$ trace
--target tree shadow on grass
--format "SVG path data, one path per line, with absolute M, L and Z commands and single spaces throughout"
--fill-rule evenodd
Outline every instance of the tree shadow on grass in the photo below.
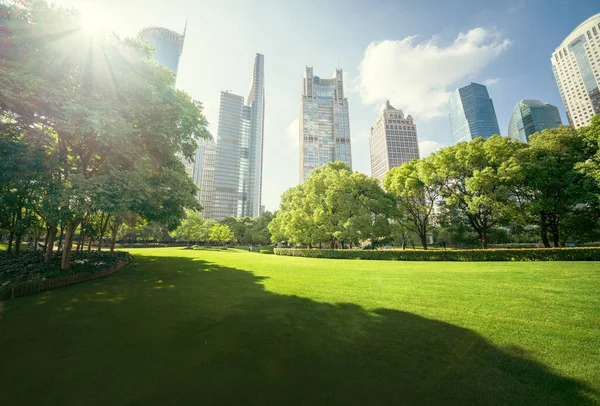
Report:
M 265 290 L 259 277 L 249 272 L 189 258 L 173 257 L 142 257 L 121 272 L 91 284 L 61 289 L 36 299 L 12 301 L 0 326 L 0 348 L 12 348 L 2 361 L 11 368 L 0 367 L 0 381 L 8 390 L 9 403 L 80 404 L 322 405 L 477 404 L 586 404 L 596 393 L 584 384 L 558 375 L 545 366 L 529 358 L 521 348 L 500 349 L 470 330 L 400 311 L 384 309 L 369 312 L 354 304 L 327 304 L 300 297 L 280 295 Z

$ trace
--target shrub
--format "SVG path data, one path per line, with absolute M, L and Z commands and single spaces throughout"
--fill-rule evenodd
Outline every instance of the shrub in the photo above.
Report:
M 35 282 L 50 278 L 70 275 L 85 272 L 97 272 L 103 269 L 113 267 L 122 262 L 129 262 L 134 258 L 127 252 L 122 251 L 108 252 L 73 252 L 71 259 L 71 267 L 69 271 L 62 271 L 60 268 L 61 257 L 56 255 L 53 256 L 49 264 L 44 264 L 43 259 L 44 254 L 40 251 L 30 251 L 16 255 L 0 253 L 0 285 L 5 286 L 15 284 Z
M 261 254 L 274 254 L 274 252 L 273 248 L 269 248 L 267 249 L 260 249 L 259 252 Z
M 425 251 L 399 250 L 345 250 L 277 248 L 273 251 L 278 255 L 318 258 L 345 259 L 388 260 L 415 261 L 534 261 L 600 261 L 600 248 L 588 248 L 512 249 L 464 250 L 429 250 Z

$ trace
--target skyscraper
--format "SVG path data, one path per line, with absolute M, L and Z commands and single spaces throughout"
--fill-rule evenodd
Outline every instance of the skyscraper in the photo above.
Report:
M 250 114 L 248 148 L 248 185 L 246 197 L 241 207 L 240 214 L 242 216 L 256 217 L 260 215 L 262 194 L 263 142 L 264 144 L 264 121 L 265 103 L 264 80 L 264 56 L 261 54 L 256 54 L 251 85 L 248 97 L 246 102 L 247 108 Z
M 248 130 L 246 126 L 247 120 L 243 97 L 227 92 L 221 92 L 217 139 L 217 156 L 215 174 L 214 219 L 219 220 L 229 216 L 238 216 L 238 204 L 244 189 L 239 186 L 245 182 L 244 175 L 247 169 L 247 155 L 242 163 L 242 149 L 247 154 L 247 136 Z
M 264 83 L 264 55 L 256 54 L 251 86 L 246 104 L 243 97 L 229 92 L 221 92 L 217 139 L 216 144 L 207 144 L 204 148 L 204 155 L 201 159 L 197 158 L 197 162 L 202 161 L 202 169 L 195 174 L 196 179 L 201 179 L 200 202 L 204 209 L 204 217 L 219 220 L 231 216 L 243 217 L 247 216 L 256 217 L 260 215 L 261 205 L 263 145 L 264 137 L 264 108 L 265 104 Z
M 369 142 L 371 169 L 371 175 L 381 181 L 382 181 L 387 171 L 419 157 L 418 141 L 416 127 L 410 114 L 405 118 L 402 110 L 397 110 L 386 100 L 386 105 L 376 121 L 375 127 L 371 127 Z
M 557 107 L 538 100 L 521 100 L 514 107 L 509 123 L 508 132 L 508 136 L 523 142 L 528 142 L 531 135 L 542 130 L 557 127 L 563 124 Z
M 138 37 L 144 39 L 156 50 L 154 56 L 155 61 L 171 70 L 175 75 L 173 86 L 175 86 L 179 63 L 179 59 L 182 54 L 185 36 L 185 28 L 183 35 L 169 29 L 161 27 L 148 27 L 143 29 L 138 33 Z
M 182 35 L 170 29 L 160 27 L 148 27 L 143 29 L 138 33 L 138 37 L 146 40 L 155 50 L 153 57 L 156 62 L 166 67 L 173 72 L 175 76 L 172 85 L 174 88 L 176 84 L 180 55 L 182 54 L 185 37 L 186 27 Z M 180 156 L 181 160 L 185 167 L 187 174 L 194 178 L 194 172 L 195 164 Z
M 600 74 L 599 70 L 600 60 L 600 12 L 586 20 L 572 31 L 553 53 L 551 60 L 553 70 L 558 87 L 566 112 L 569 124 L 575 128 L 588 125 L 593 116 L 600 114 Z
M 307 67 L 303 83 L 299 125 L 300 177 L 301 184 L 307 178 L 314 169 L 332 161 L 341 160 L 352 166 L 348 107 L 348 100 L 344 97 L 343 82 L 343 73 L 341 69 L 336 69 L 333 79 L 322 79 L 317 76 L 313 76 L 313 67 Z
M 492 100 L 489 96 L 486 86 L 476 83 L 472 83 L 464 87 L 458 89 L 453 92 L 450 99 L 450 118 L 451 130 L 455 143 L 471 140 L 481 136 L 484 140 L 495 134 L 500 134 L 499 128 Z

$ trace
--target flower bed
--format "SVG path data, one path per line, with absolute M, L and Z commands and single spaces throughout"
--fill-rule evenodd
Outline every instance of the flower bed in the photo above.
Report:
M 71 268 L 68 272 L 60 270 L 60 257 L 54 256 L 49 264 L 43 264 L 43 252 L 26 252 L 17 256 L 4 253 L 0 253 L 0 300 L 23 296 L 102 277 L 117 271 L 130 262 L 134 258 L 127 252 L 118 251 L 113 253 L 105 252 L 73 252 L 71 262 Z
M 318 258 L 345 259 L 386 260 L 417 261 L 596 261 L 600 260 L 600 248 L 570 248 L 506 249 L 471 250 L 421 250 L 417 251 L 409 250 L 347 250 L 313 249 L 275 248 L 275 254 L 279 255 Z

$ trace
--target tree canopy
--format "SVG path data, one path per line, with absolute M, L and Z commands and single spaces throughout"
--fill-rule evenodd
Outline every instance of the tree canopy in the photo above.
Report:
M 72 239 L 76 229 L 91 215 L 102 211 L 114 237 L 125 213 L 134 211 L 147 220 L 163 223 L 170 229 L 176 228 L 188 208 L 199 208 L 194 197 L 196 187 L 187 175 L 180 157 L 192 160 L 199 138 L 210 138 L 200 102 L 194 100 L 183 91 L 172 88 L 173 73 L 152 61 L 152 50 L 146 43 L 116 36 L 92 36 L 84 30 L 75 12 L 51 6 L 42 1 L 24 1 L 9 6 L 0 4 L 2 31 L 0 42 L 0 124 L 3 152 L 16 152 L 12 161 L 2 163 L 7 169 L 1 181 L 2 198 L 12 201 L 8 209 L 1 212 L 3 224 L 8 224 L 11 235 L 19 237 L 25 217 L 33 213 L 44 221 L 52 243 L 58 226 L 64 229 L 63 269 L 68 269 Z M 45 174 L 39 182 L 38 172 Z M 37 137 L 35 145 L 30 142 Z

